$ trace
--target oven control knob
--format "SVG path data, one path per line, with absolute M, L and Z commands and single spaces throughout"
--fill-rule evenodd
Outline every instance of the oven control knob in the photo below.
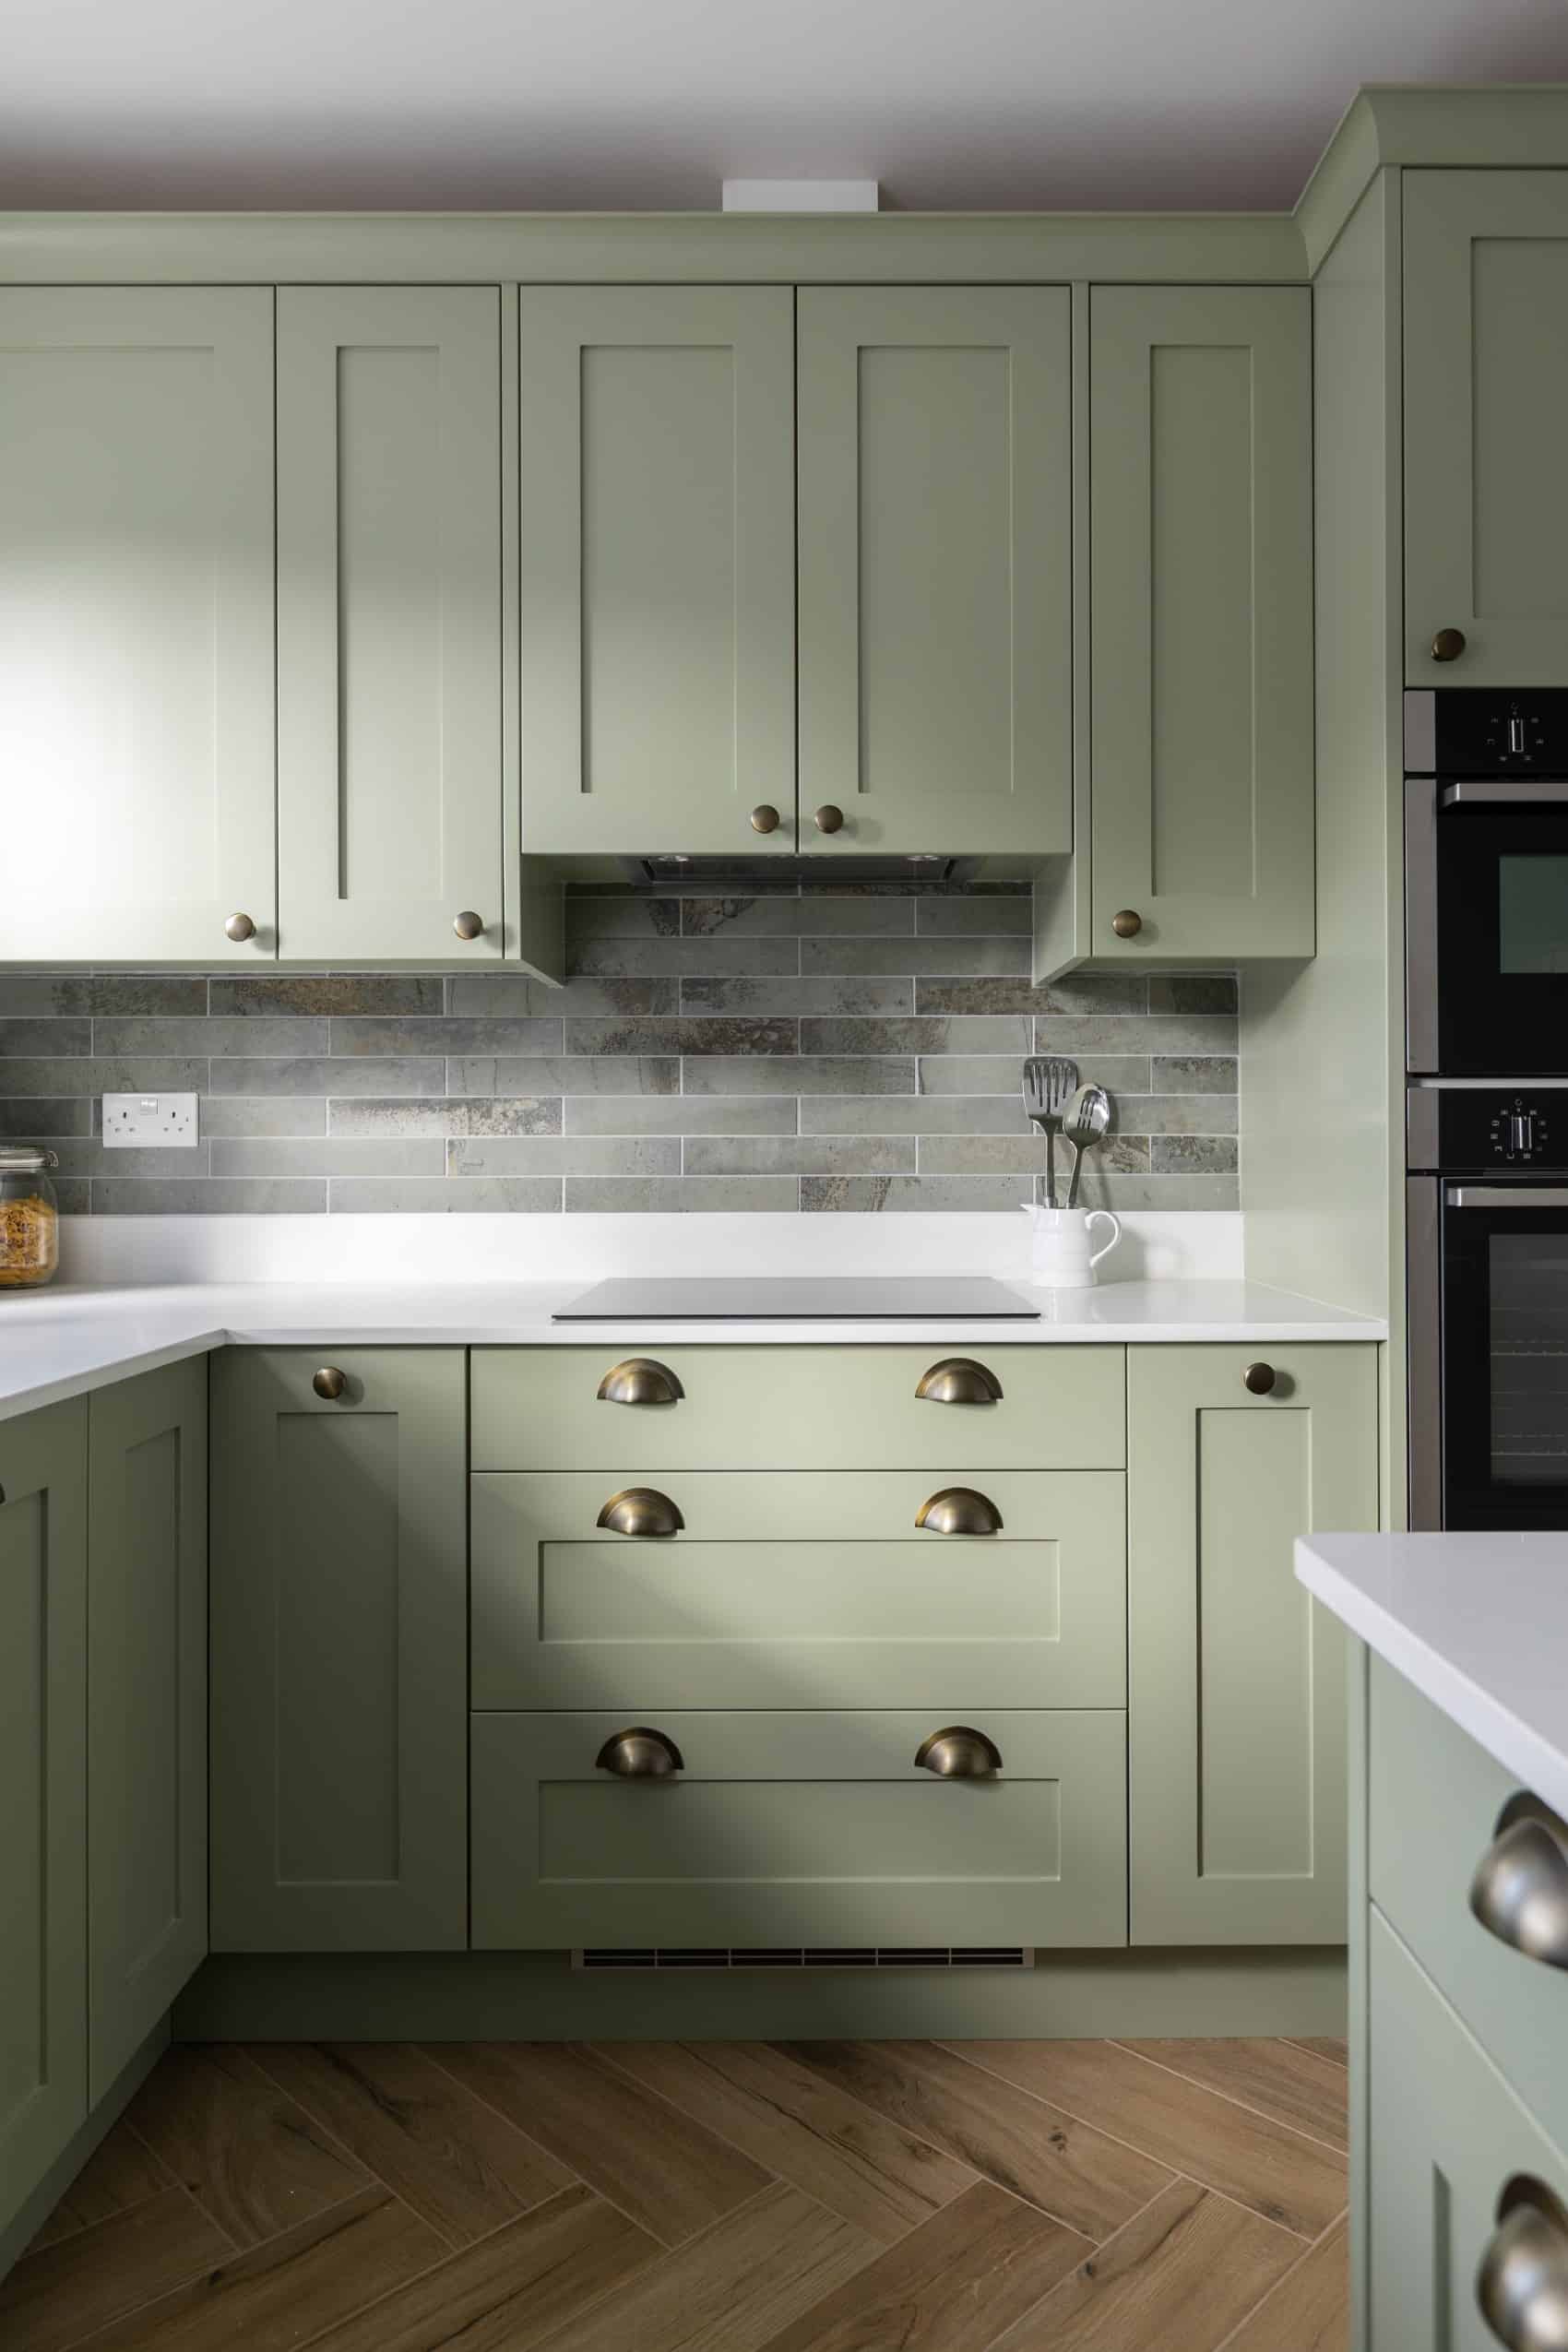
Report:
M 1509 1157 L 1526 1157 L 1533 1151 L 1535 1143 L 1535 1120 L 1533 1112 L 1522 1109 L 1506 1114 L 1503 1123 L 1504 1146 Z

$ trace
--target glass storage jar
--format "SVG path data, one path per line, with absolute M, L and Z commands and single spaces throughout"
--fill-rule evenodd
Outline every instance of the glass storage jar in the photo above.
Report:
M 0 1146 L 0 1289 L 38 1286 L 49 1282 L 57 1271 L 59 1247 L 56 1197 L 47 1171 L 58 1165 L 54 1152 L 34 1146 Z

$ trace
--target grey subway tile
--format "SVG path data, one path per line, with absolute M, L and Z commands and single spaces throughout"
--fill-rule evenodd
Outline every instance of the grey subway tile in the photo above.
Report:
M 452 1177 L 603 1174 L 622 1176 L 679 1176 L 682 1150 L 679 1137 L 630 1137 L 540 1136 L 452 1140 L 447 1146 L 447 1171 Z
M 696 1017 L 686 1018 L 572 1019 L 565 1022 L 565 1051 L 588 1055 L 657 1054 L 695 1055 L 709 1054 L 792 1056 L 797 1052 L 799 1025 L 792 1017 Z
M 985 1135 L 955 1134 L 921 1136 L 919 1140 L 919 1171 L 923 1175 L 1019 1175 L 1031 1178 L 1044 1168 L 1045 1145 L 1043 1136 L 1032 1130 L 1027 1134 Z M 1059 1173 L 1071 1166 L 1070 1153 L 1058 1153 Z
M 209 1064 L 204 1057 L 26 1059 L 0 1062 L 0 1092 L 14 1099 L 25 1096 L 56 1097 L 72 1095 L 91 1098 L 105 1092 L 205 1092 Z
M 89 1179 L 55 1178 L 53 1183 L 57 1209 L 62 1216 L 89 1215 L 91 1207 L 91 1186 Z
M 572 978 L 618 976 L 647 978 L 709 974 L 760 975 L 798 971 L 801 953 L 793 938 L 720 936 L 702 936 L 569 940 L 566 954 L 567 971 Z
M 51 1146 L 57 1154 L 61 1174 L 76 1177 L 128 1180 L 138 1178 L 167 1178 L 181 1182 L 206 1178 L 210 1171 L 209 1146 L 200 1140 L 195 1146 L 107 1148 L 97 1136 L 78 1139 L 62 1139 Z
M 219 1058 L 210 1065 L 213 1092 L 250 1097 L 272 1094 L 282 1096 L 315 1095 L 440 1096 L 445 1090 L 446 1064 L 440 1056 L 397 1058 L 326 1057 L 307 1060 Z
M 785 976 L 767 978 L 695 978 L 681 982 L 681 1010 L 684 1015 L 707 1014 L 797 1016 L 805 1015 L 909 1015 L 914 1009 L 912 981 L 908 977 L 844 975 Z
M 0 1063 L 12 1057 L 87 1056 L 91 1051 L 92 1024 L 87 1018 L 56 1016 L 42 1017 L 20 1016 L 0 1018 Z
M 802 938 L 843 937 L 865 939 L 912 938 L 916 931 L 916 904 L 910 897 L 802 897 L 798 928 Z
M 545 1135 L 562 1132 L 562 1099 L 530 1096 L 447 1097 L 432 1099 L 335 1099 L 329 1106 L 330 1132 L 336 1137 L 418 1137 Z
M 300 1138 L 323 1135 L 327 1131 L 327 1105 L 322 1097 L 266 1097 L 251 1098 L 218 1096 L 208 1093 L 198 1106 L 198 1125 L 208 1137 L 271 1137 Z
M 802 1053 L 1016 1054 L 1021 1062 L 1031 1049 L 1028 1018 L 1013 1016 L 906 1018 L 808 1017 L 800 1022 Z
M 37 1097 L 17 1100 L 0 1098 L 0 1137 L 7 1141 L 30 1141 L 89 1134 L 92 1124 L 92 1103 L 85 1097 L 66 1098 Z M 4 1086 L 6 1072 L 0 1065 L 0 1088 Z
M 671 1094 L 680 1091 L 681 1063 L 676 1056 L 602 1055 L 531 1057 L 467 1056 L 454 1058 L 447 1063 L 447 1089 L 452 1095 L 558 1096 L 594 1093 L 628 1094 L 632 1093 Z
M 923 1093 L 948 1095 L 998 1095 L 1021 1089 L 1023 1056 L 974 1056 L 952 1054 L 928 1057 L 920 1062 L 921 1089 Z M 1132 1053 L 1078 1053 L 1071 1055 L 1078 1069 L 1081 1084 L 1103 1084 L 1114 1094 L 1149 1092 L 1149 1062 Z
M 738 935 L 794 937 L 802 929 L 802 903 L 798 892 L 790 885 L 781 885 L 779 894 L 731 897 L 686 897 L 681 901 L 682 932 L 694 936 Z
M 1238 1010 L 1238 986 L 1235 975 L 1152 975 L 1148 981 L 1148 1008 L 1151 1014 L 1200 1015 L 1235 1015 Z
M 782 1081 L 802 1096 L 824 1093 L 913 1092 L 915 1085 L 915 1063 L 912 1057 L 802 1057 L 790 1060 L 764 1056 L 695 1056 L 682 1065 L 685 1093 L 777 1092 Z
M 448 1014 L 477 1018 L 603 1014 L 643 1015 L 677 1013 L 680 983 L 676 978 L 604 977 L 574 978 L 559 987 L 520 974 L 474 974 L 455 977 L 447 981 Z
M 1233 1174 L 1163 1175 L 1125 1173 L 1114 1171 L 1086 1174 L 1080 1192 L 1080 1206 L 1108 1206 L 1115 1210 L 1155 1208 L 1169 1210 L 1234 1210 L 1240 1206 L 1239 1178 Z
M 331 1019 L 329 1051 L 334 1057 L 371 1057 L 435 1054 L 457 1056 L 477 1053 L 525 1054 L 559 1052 L 562 1046 L 562 1023 L 559 1017 L 350 1016 Z
M 333 1214 L 485 1214 L 505 1213 L 555 1214 L 562 1208 L 560 1178 L 474 1179 L 470 1180 L 356 1177 L 332 1178 L 329 1205 Z
M 1156 1055 L 1151 1059 L 1149 1090 L 1160 1094 L 1214 1093 L 1236 1096 L 1239 1084 L 1239 1064 L 1233 1053 L 1212 1057 Z
M 913 1138 L 861 1134 L 846 1136 L 692 1137 L 683 1146 L 684 1176 L 865 1174 L 915 1172 L 917 1146 Z
M 318 1214 L 327 1207 L 327 1184 L 321 1181 L 273 1180 L 130 1180 L 94 1178 L 90 1191 L 93 1215 Z
M 1147 982 L 1139 975 L 1086 975 L 1034 985 L 1026 978 L 922 978 L 916 980 L 916 1011 L 922 1015 L 1038 1014 L 1041 1015 L 1144 1014 Z
M 257 974 L 214 976 L 210 982 L 210 1011 L 215 1015 L 255 1016 L 258 1015 L 302 1016 L 439 1014 L 443 1009 L 443 984 L 441 977 L 346 973 L 309 975 Z
M 923 897 L 916 903 L 916 931 L 921 936 L 1033 935 L 1032 898 L 1028 896 L 980 896 Z
M 706 1178 L 656 1178 L 567 1177 L 564 1187 L 566 1213 L 672 1213 L 792 1212 L 799 1206 L 799 1183 L 794 1178 L 765 1177 Z
M 1034 1025 L 1036 1051 L 1046 1053 L 1137 1053 L 1170 1055 L 1234 1055 L 1237 1049 L 1237 1023 L 1233 1017 L 1192 1016 L 1139 1017 L 1113 1016 L 1038 1016 Z
M 200 1016 L 208 1010 L 208 980 L 200 976 L 140 974 L 31 974 L 0 972 L 0 1015 L 80 1016 L 139 1013 Z
M 96 1018 L 93 1025 L 94 1051 L 99 1054 L 200 1053 L 211 1056 L 239 1054 L 267 1057 L 313 1056 L 327 1051 L 327 1023 L 320 1017 L 255 1016 L 244 1017 L 214 1016 L 199 1019 L 134 1016 Z
M 444 1140 L 366 1139 L 249 1139 L 218 1140 L 213 1145 L 212 1172 L 216 1176 L 250 1177 L 313 1176 L 443 1177 L 445 1147 Z
M 815 937 L 802 939 L 801 968 L 802 974 L 887 974 L 916 977 L 999 977 L 1028 980 L 1031 960 L 1030 942 L 1026 938 L 943 939 L 895 939 Z
M 826 1134 L 991 1134 L 1008 1136 L 1036 1134 L 1017 1095 L 924 1095 L 821 1097 L 801 1105 L 801 1132 Z
M 1237 1134 L 1239 1107 L 1237 1097 L 1217 1094 L 1170 1095 L 1119 1095 L 1115 1108 L 1116 1122 L 1122 1132 L 1152 1135 L 1179 1134 L 1221 1135 Z
M 1236 1173 L 1239 1166 L 1239 1148 L 1236 1139 L 1211 1135 L 1177 1134 L 1154 1137 L 1152 1143 L 1151 1171 L 1156 1174 L 1176 1175 Z
M 794 1134 L 798 1122 L 795 1096 L 737 1096 L 701 1098 L 686 1094 L 671 1096 L 576 1096 L 564 1099 L 565 1133 L 577 1135 Z
M 622 892 L 583 897 L 568 892 L 564 901 L 564 923 L 568 943 L 588 938 L 636 938 L 667 937 L 680 932 L 680 901 L 676 897 Z
M 917 1176 L 802 1178 L 802 1210 L 817 1212 L 909 1211 L 997 1212 L 1016 1210 L 1028 1192 L 1028 1179 L 1012 1176 Z

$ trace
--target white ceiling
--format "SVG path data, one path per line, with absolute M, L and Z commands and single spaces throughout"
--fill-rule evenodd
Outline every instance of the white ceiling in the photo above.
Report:
M 1344 106 L 1362 80 L 1568 80 L 1568 6 L 1561 0 L 0 0 L 0 207 L 713 208 L 723 176 L 874 176 L 898 208 L 1286 208 L 1292 203 Z

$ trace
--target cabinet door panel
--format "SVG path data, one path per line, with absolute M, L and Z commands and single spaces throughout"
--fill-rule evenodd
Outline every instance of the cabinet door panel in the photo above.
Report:
M 279 783 L 280 952 L 291 958 L 385 956 L 488 960 L 501 954 L 500 295 L 494 288 L 283 288 L 278 315 Z M 477 911 L 486 928 L 466 944 L 453 931 L 455 916 Z
M 1368 1347 L 1316 1345 L 1277 1353 L 1274 1393 L 1253 1396 L 1241 1382 L 1252 1351 L 1230 1348 L 1152 1348 L 1129 1351 L 1129 1578 L 1133 1940 L 1139 1943 L 1343 1942 L 1346 1933 L 1345 1637 L 1293 1577 L 1292 1542 L 1313 1528 L 1347 1530 L 1377 1524 L 1375 1352 Z
M 259 289 L 0 289 L 0 588 L 7 618 L 0 636 L 0 804 L 26 815 L 25 849 L 0 861 L 0 958 L 9 961 L 165 959 L 244 965 L 275 956 L 272 292 Z M 252 918 L 254 936 L 231 942 L 224 923 L 237 910 Z
M 525 852 L 784 854 L 794 848 L 794 546 L 791 295 L 786 288 L 523 288 L 519 301 L 523 832 Z M 775 832 L 754 832 L 749 814 L 764 802 L 779 812 Z
M 1096 288 L 1090 300 L 1093 952 L 1123 957 L 1304 956 L 1314 946 L 1312 540 L 1311 295 L 1297 288 Z M 1142 928 L 1125 941 L 1111 927 L 1122 909 L 1138 914 Z
M 1071 298 L 1066 288 L 806 288 L 798 296 L 801 809 L 802 849 L 899 852 L 1045 853 L 1071 849 Z M 843 810 L 841 832 L 818 835 L 812 813 L 825 802 Z

